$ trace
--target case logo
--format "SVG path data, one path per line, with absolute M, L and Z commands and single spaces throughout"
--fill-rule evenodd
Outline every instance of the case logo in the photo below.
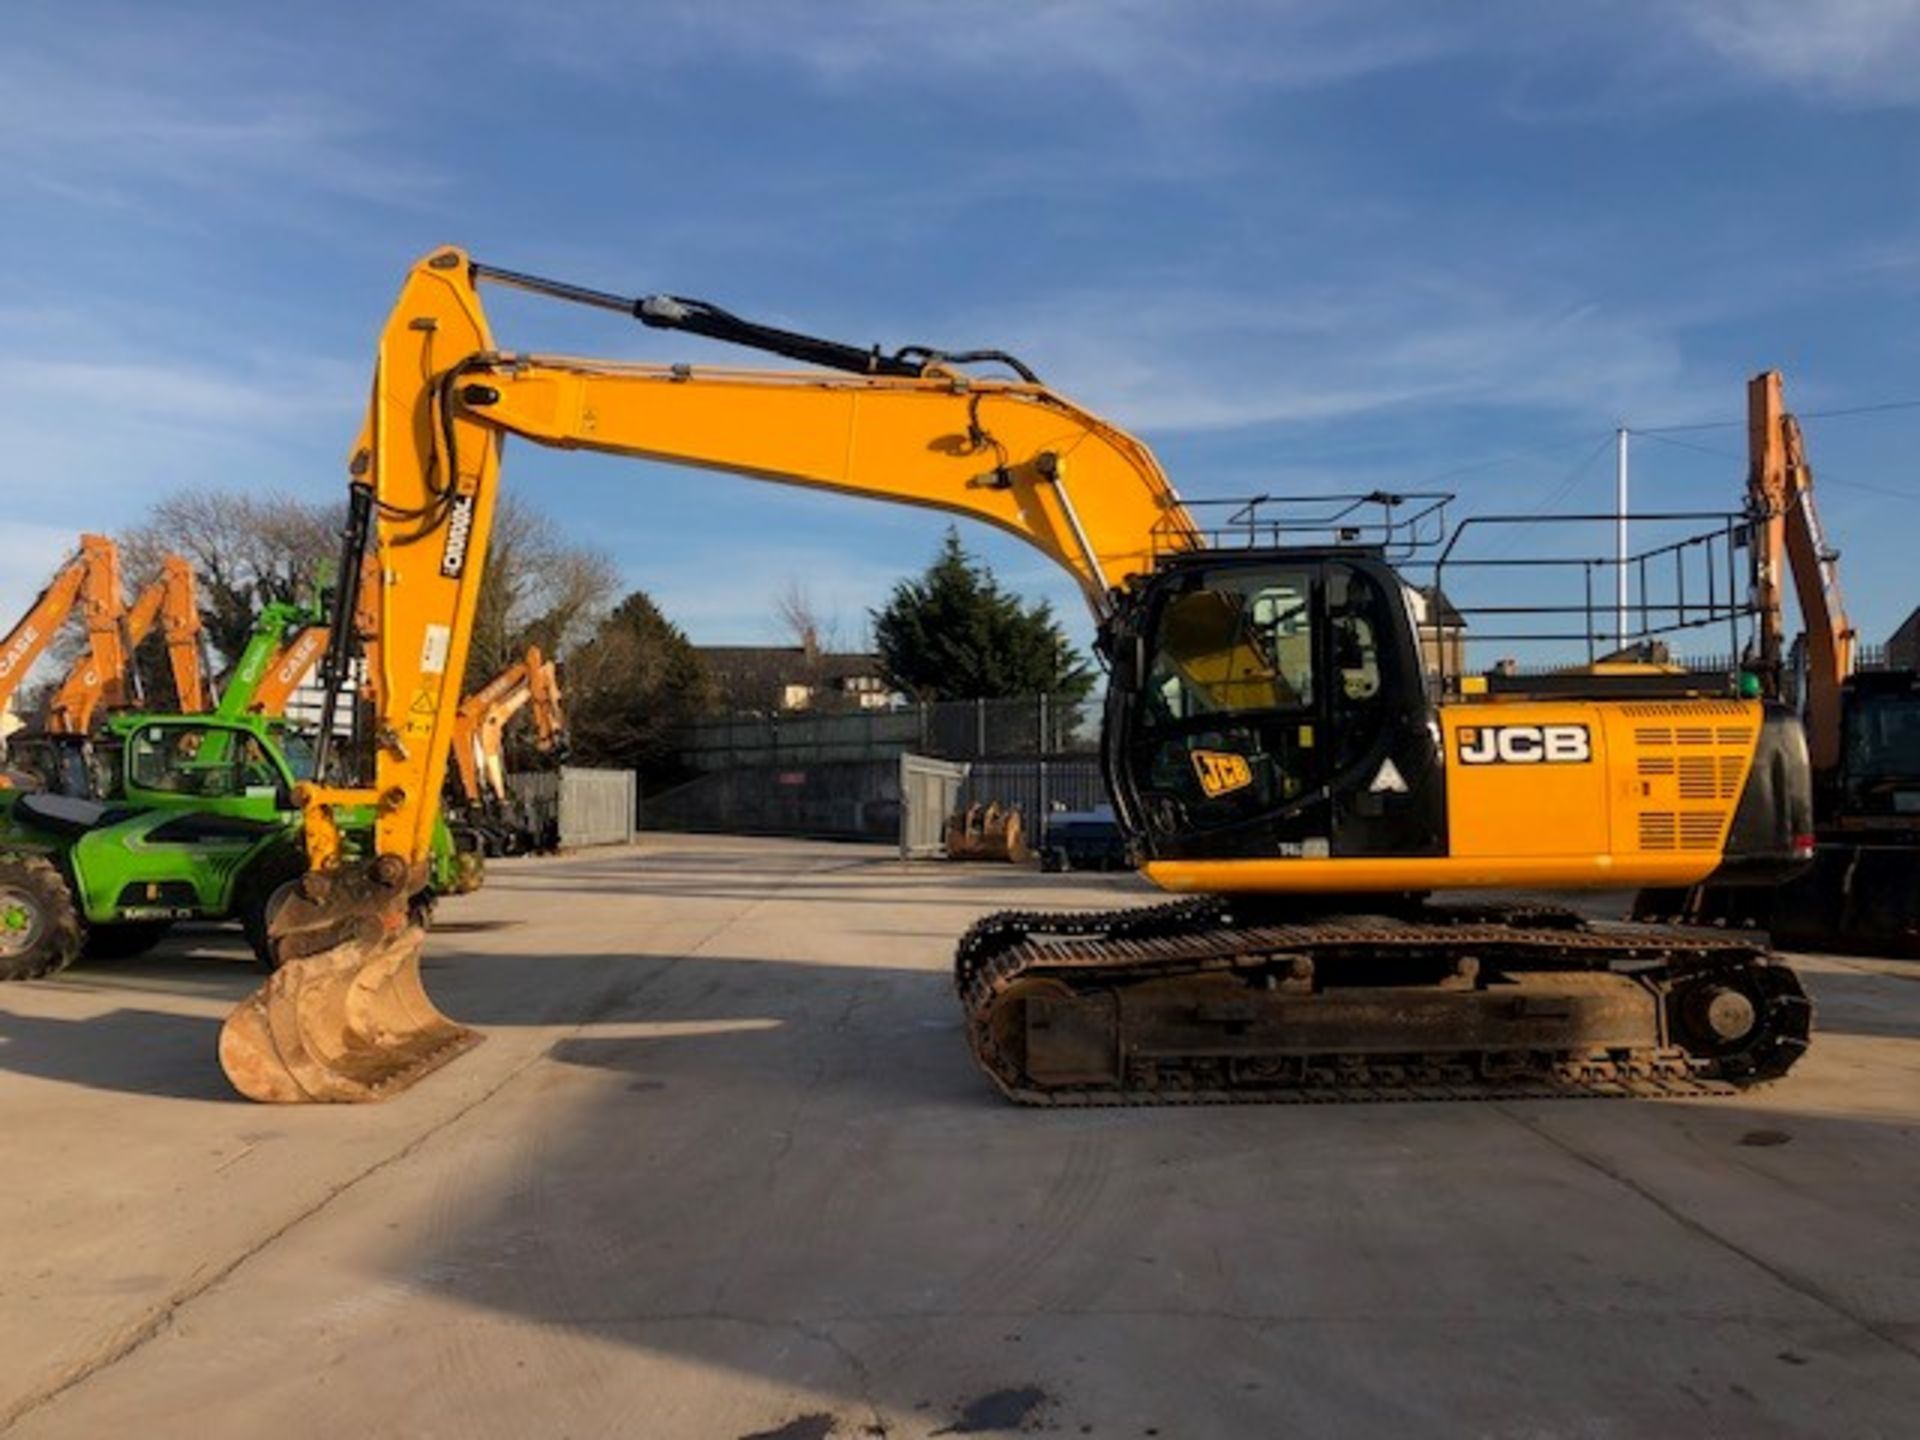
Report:
M 1202 790 L 1207 799 L 1216 798 L 1249 786 L 1252 782 L 1251 769 L 1245 757 L 1237 753 L 1206 750 L 1196 750 L 1191 753 L 1191 760 Z
M 1458 758 L 1463 765 L 1586 763 L 1592 758 L 1588 726 L 1576 724 L 1463 727 L 1459 732 Z
M 40 633 L 36 625 L 29 624 L 4 654 L 0 656 L 0 679 L 7 678 L 39 638 Z

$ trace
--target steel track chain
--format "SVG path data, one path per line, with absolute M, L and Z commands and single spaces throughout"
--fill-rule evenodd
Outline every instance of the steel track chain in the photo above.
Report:
M 1336 923 L 1235 926 L 1223 898 L 1208 898 L 1104 912 L 1005 912 L 987 917 L 970 929 L 956 953 L 956 976 L 975 1058 L 1002 1092 L 1020 1103 L 1051 1106 L 1252 1103 L 1340 1103 L 1415 1100 L 1574 1098 L 1666 1098 L 1726 1094 L 1785 1072 L 1806 1046 L 1812 1008 L 1793 973 L 1756 944 L 1729 937 L 1595 931 L 1571 911 L 1549 906 L 1473 904 L 1430 909 L 1433 923 Z M 1049 1088 L 1027 1083 L 995 1045 L 990 1021 L 996 1003 L 1020 980 L 1098 978 L 1101 988 L 1181 974 L 1242 967 L 1276 953 L 1325 959 L 1376 956 L 1383 952 L 1491 955 L 1509 970 L 1613 969 L 1621 966 L 1665 1001 L 1682 985 L 1738 978 L 1760 1003 L 1756 1031 L 1768 1042 L 1727 1057 L 1694 1055 L 1674 1046 L 1605 1056 L 1560 1055 L 1543 1067 L 1532 1054 L 1487 1051 L 1387 1061 L 1368 1055 L 1288 1057 L 1292 1074 L 1221 1085 L 1217 1062 L 1198 1074 L 1159 1061 L 1150 1077 L 1128 1077 L 1121 1086 Z M 1525 1073 L 1500 1073 L 1503 1066 L 1528 1067 Z

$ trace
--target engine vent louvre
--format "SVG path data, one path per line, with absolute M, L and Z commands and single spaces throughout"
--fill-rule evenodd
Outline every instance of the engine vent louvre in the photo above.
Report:
M 1680 848 L 1684 850 L 1713 850 L 1718 847 L 1724 814 L 1716 810 L 1682 812 L 1680 816 Z

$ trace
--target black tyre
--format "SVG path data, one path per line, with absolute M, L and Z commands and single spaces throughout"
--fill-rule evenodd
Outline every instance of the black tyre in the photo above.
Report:
M 155 920 L 93 925 L 87 928 L 82 951 L 88 958 L 111 959 L 130 958 L 148 952 L 171 931 L 172 921 Z
M 278 967 L 269 943 L 269 927 L 274 912 L 289 887 L 307 872 L 307 858 L 304 849 L 294 847 L 274 850 L 258 858 L 237 883 L 233 912 L 241 925 L 258 967 L 270 972 Z
M 23 980 L 54 973 L 70 964 L 81 952 L 84 928 L 69 886 L 59 869 L 43 857 L 0 855 L 0 980 Z

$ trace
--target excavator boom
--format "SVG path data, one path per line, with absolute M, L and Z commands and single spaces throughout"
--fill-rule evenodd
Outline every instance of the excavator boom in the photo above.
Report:
M 202 623 L 191 565 L 177 554 L 162 556 L 161 573 L 124 609 L 116 597 L 117 620 L 90 627 L 90 643 L 54 694 L 49 710 L 48 729 L 53 734 L 84 735 L 90 733 L 101 706 L 116 708 L 142 701 L 134 657 L 157 624 L 162 626 L 179 713 L 194 714 L 207 709 L 205 671 L 201 650 Z
M 1785 615 L 1782 575 L 1791 575 L 1807 641 L 1805 715 L 1809 753 L 1815 772 L 1831 771 L 1841 757 L 1841 690 L 1853 671 L 1856 633 L 1848 618 L 1839 584 L 1836 552 L 1829 546 L 1814 502 L 1812 473 L 1798 420 L 1784 409 L 1782 374 L 1768 370 L 1750 380 L 1748 391 L 1750 461 L 1748 503 L 1758 522 L 1754 561 L 1760 615 L 1758 668 L 1777 694 L 1783 686 Z
M 117 549 L 107 536 L 83 534 L 79 551 L 64 564 L 0 644 L 0 712 L 8 709 L 24 680 L 77 605 L 84 603 L 90 615 L 90 643 L 96 635 L 106 636 L 107 627 L 93 625 L 92 615 L 115 616 L 120 602 Z M 111 628 L 112 643 L 118 639 L 117 625 Z M 110 662 L 114 655 L 110 649 L 101 658 Z
M 78 597 L 87 630 L 87 647 L 50 701 L 45 724 L 49 734 L 84 735 L 90 729 L 94 712 L 102 701 L 112 705 L 124 704 L 129 697 L 126 677 L 131 651 L 125 630 L 126 614 L 117 546 L 104 536 L 83 536 L 80 562 L 82 569 Z

